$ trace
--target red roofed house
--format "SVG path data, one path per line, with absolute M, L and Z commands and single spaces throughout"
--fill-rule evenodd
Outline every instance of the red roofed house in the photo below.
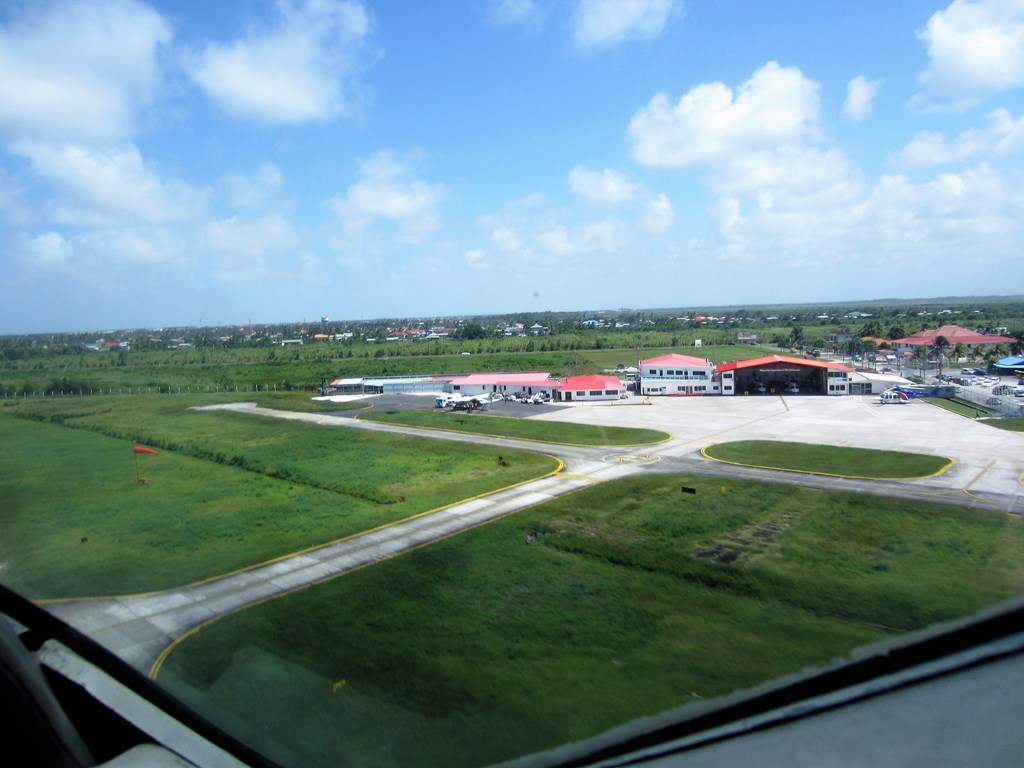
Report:
M 715 367 L 709 360 L 674 353 L 640 361 L 640 373 L 641 395 L 701 395 L 719 392 L 719 382 L 713 378 Z
M 623 390 L 621 381 L 616 376 L 596 375 L 573 376 L 562 380 L 556 395 L 559 400 L 567 402 L 619 400 Z
M 917 347 L 933 345 L 938 337 L 944 337 L 951 347 L 961 343 L 972 352 L 981 352 L 1001 344 L 1009 344 L 1016 341 L 1010 337 L 987 335 L 955 325 L 947 325 L 934 329 L 926 330 L 901 339 L 896 339 L 891 342 L 894 349 L 902 353 L 913 352 Z

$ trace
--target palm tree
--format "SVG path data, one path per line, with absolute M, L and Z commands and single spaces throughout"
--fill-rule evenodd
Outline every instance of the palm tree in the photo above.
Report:
M 942 367 L 942 356 L 950 346 L 950 344 L 946 338 L 940 335 L 936 337 L 931 346 L 931 348 L 937 362 L 938 369 L 938 373 L 941 377 Z
M 966 346 L 962 343 L 958 342 L 953 346 L 951 354 L 951 358 L 958 361 L 964 356 L 966 352 Z
M 861 341 L 861 353 L 866 358 L 870 357 L 872 364 L 872 368 L 876 368 L 876 357 L 877 343 L 873 340 L 870 339 Z
M 912 358 L 917 362 L 921 377 L 923 378 L 928 356 L 928 351 L 926 345 L 919 345 L 915 347 Z
M 893 340 L 907 337 L 907 331 L 903 324 L 897 320 L 891 323 L 888 328 L 888 340 Z
M 865 336 L 876 337 L 880 337 L 882 333 L 882 328 L 880 322 L 876 320 L 872 320 L 865 322 L 861 329 L 860 335 L 863 337 Z
M 1024 354 L 1024 329 L 1013 332 L 1013 337 L 1014 341 L 1009 345 L 1010 354 L 1019 356 Z

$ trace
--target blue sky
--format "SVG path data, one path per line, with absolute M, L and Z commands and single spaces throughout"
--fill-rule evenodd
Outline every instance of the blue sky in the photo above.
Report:
M 0 6 L 0 333 L 332 319 L 482 314 L 631 307 L 671 307 L 1021 293 L 1024 288 L 1024 187 L 1020 165 L 1024 146 L 1024 0 L 819 2 L 726 0 L 477 0 L 435 3 L 341 0 L 237 0 L 214 3 L 101 0 L 50 2 L 27 0 Z

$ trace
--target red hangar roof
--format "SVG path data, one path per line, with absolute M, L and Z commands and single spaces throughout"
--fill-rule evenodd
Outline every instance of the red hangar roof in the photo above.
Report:
M 559 391 L 575 391 L 606 390 L 613 389 L 617 391 L 621 389 L 621 382 L 617 377 L 600 375 L 586 375 L 584 376 L 577 376 L 563 379 L 559 387 Z
M 716 373 L 753 368 L 776 370 L 794 367 L 807 368 L 819 368 L 849 371 L 848 367 L 839 363 L 817 360 L 813 360 L 777 355 L 770 355 L 761 357 L 724 363 L 717 366 Z
M 669 354 L 641 361 L 641 365 L 670 365 L 692 367 L 712 367 L 712 365 L 708 360 L 690 356 L 672 353 Z

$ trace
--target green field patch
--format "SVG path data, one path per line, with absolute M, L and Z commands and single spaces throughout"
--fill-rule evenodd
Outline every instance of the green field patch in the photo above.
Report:
M 987 406 L 975 403 L 972 401 L 957 397 L 949 398 L 928 397 L 922 399 L 927 402 L 938 407 L 972 418 L 976 418 L 987 415 L 993 412 L 992 408 Z
M 441 429 L 485 435 L 576 445 L 611 446 L 639 445 L 664 441 L 670 437 L 667 433 L 656 430 L 632 428 L 593 426 L 554 421 L 506 417 L 483 413 L 470 414 L 462 411 L 406 410 L 384 411 L 372 410 L 358 417 L 362 419 L 427 428 Z
M 0 412 L 0 559 L 5 581 L 33 597 L 62 597 L 145 591 L 176 586 L 251 565 L 546 474 L 559 466 L 553 457 L 478 446 L 460 446 L 401 436 L 383 435 L 221 411 L 194 412 L 167 398 L 94 398 L 65 412 L 51 403 Z M 157 448 L 160 456 L 140 455 L 137 463 L 145 483 L 137 483 L 131 441 Z
M 991 426 L 1008 431 L 1024 432 L 1024 418 L 1003 418 L 981 419 L 982 423 Z
M 210 717 L 231 717 L 267 752 L 307 765 L 357 764 L 474 766 L 494 762 L 590 736 L 635 718 L 720 695 L 844 656 L 859 645 L 977 610 L 1024 589 L 1023 522 L 1016 517 L 738 480 L 658 475 L 610 482 L 558 499 L 358 572 L 223 618 L 177 645 L 157 678 Z M 784 513 L 790 518 L 773 546 L 756 559 L 723 564 L 697 555 L 733 532 L 773 524 Z M 260 732 L 269 706 L 272 733 Z
M 948 458 L 903 452 L 776 441 L 752 440 L 717 444 L 704 449 L 702 453 L 713 459 L 748 466 L 849 477 L 884 479 L 907 479 L 931 476 L 944 470 L 953 463 Z

